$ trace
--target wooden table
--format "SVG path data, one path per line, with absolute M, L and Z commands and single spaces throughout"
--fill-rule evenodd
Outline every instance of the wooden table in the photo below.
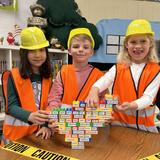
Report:
M 86 146 L 84 150 L 72 150 L 68 145 L 64 145 L 62 140 L 62 137 L 58 137 L 57 140 L 53 139 L 47 140 L 42 140 L 39 138 L 35 138 L 35 136 L 34 135 L 26 137 L 20 140 L 19 141 L 19 142 L 47 150 L 57 153 L 72 157 L 77 158 L 81 160 L 136 160 L 153 154 L 157 152 L 160 152 L 160 134 L 156 134 L 144 132 L 133 129 L 114 126 L 113 125 L 110 129 L 109 126 L 107 129 L 101 128 L 98 135 L 94 136 L 92 142 L 86 143 L 85 142 L 85 146 Z M 11 152 L 0 149 L 0 160 L 27 160 L 32 159 Z

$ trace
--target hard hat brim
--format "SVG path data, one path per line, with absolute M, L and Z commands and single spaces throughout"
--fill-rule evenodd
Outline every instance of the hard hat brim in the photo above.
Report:
M 89 29 L 87 28 L 74 28 L 76 29 L 72 29 L 69 35 L 67 45 L 68 49 L 70 47 L 71 41 L 73 37 L 80 34 L 84 34 L 90 37 L 92 42 L 92 46 L 94 49 L 95 45 L 95 42 L 93 37 Z
M 24 49 L 33 50 L 44 48 L 49 46 L 49 42 L 47 41 L 44 43 L 39 45 L 31 46 L 32 47 L 28 46 L 24 46 L 20 45 L 20 48 Z
M 128 35 L 125 36 L 125 40 L 129 38 L 130 36 L 139 35 L 149 35 L 153 37 L 154 37 L 154 32 L 149 32 L 151 33 L 135 33 Z

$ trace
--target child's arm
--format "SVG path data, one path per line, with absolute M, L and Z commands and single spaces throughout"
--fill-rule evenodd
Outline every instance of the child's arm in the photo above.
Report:
M 114 108 L 114 110 L 120 111 L 121 112 L 129 110 L 135 110 L 139 107 L 138 106 L 136 102 L 130 102 L 132 103 L 126 102 L 124 102 L 124 103 L 120 105 L 116 105 Z
M 40 110 L 35 112 L 31 112 L 27 110 L 26 110 L 21 107 L 19 102 L 17 93 L 13 84 L 12 78 L 10 77 L 9 76 L 7 89 L 8 93 L 8 113 L 12 116 L 26 123 L 31 122 L 31 123 L 42 124 L 46 122 L 44 121 L 48 121 L 48 113 L 45 111 Z
M 8 82 L 7 90 L 8 96 L 8 109 L 7 113 L 16 118 L 27 123 L 28 123 L 28 118 L 31 112 L 29 111 L 24 110 L 20 105 L 19 101 L 18 100 L 18 96 L 14 86 L 13 81 L 11 77 L 9 77 Z
M 114 66 L 107 72 L 106 72 L 104 76 L 103 76 L 97 81 L 95 83 L 91 89 L 87 98 L 86 99 L 86 103 L 91 106 L 97 106 L 99 103 L 99 93 L 101 93 L 105 90 L 112 85 L 115 77 L 115 66 Z
M 48 97 L 48 104 L 49 108 L 53 108 L 58 107 L 62 104 L 61 103 L 63 92 L 63 85 L 61 81 L 60 72 L 58 72 L 58 73 L 55 80 L 52 82 L 52 86 Z
M 129 109 L 133 110 L 131 109 L 136 110 L 141 110 L 151 105 L 153 105 L 153 101 L 157 94 L 160 84 L 160 73 L 159 73 L 152 82 L 148 85 L 143 94 L 139 99 L 136 99 L 136 100 L 129 103 L 130 102 L 125 102 L 122 104 L 118 106 L 117 105 L 115 109 L 117 109 L 119 111 L 124 111 Z
M 152 82 L 148 85 L 143 94 L 140 98 L 134 101 L 136 104 L 137 102 L 138 107 L 137 110 L 140 110 L 145 108 L 151 105 L 154 105 L 153 102 L 157 94 L 160 84 L 160 73 L 159 73 Z
M 92 107 L 100 105 L 99 104 L 99 88 L 95 87 L 92 87 L 86 100 L 86 103 L 90 106 Z
M 47 111 L 41 110 L 39 110 L 35 112 L 31 112 L 28 118 L 28 121 L 34 123 L 35 124 L 39 124 L 40 125 L 46 123 L 44 122 L 48 122 L 49 118 L 49 113 Z

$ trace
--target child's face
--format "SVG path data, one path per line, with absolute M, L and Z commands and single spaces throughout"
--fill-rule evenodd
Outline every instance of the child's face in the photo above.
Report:
M 127 48 L 129 56 L 130 55 L 132 62 L 137 63 L 142 63 L 146 61 L 146 58 L 149 53 L 150 49 L 151 45 L 152 47 L 152 43 L 151 41 L 147 35 L 133 35 L 132 37 L 131 35 L 125 45 L 126 49 Z
M 90 41 L 86 39 L 87 40 L 73 39 L 71 42 L 71 47 L 70 45 L 69 53 L 72 57 L 73 58 L 73 62 L 78 64 L 79 63 L 83 64 L 84 62 L 84 64 L 88 63 L 88 59 L 92 56 L 93 52 L 92 45 Z
M 30 63 L 34 73 L 39 73 L 39 68 L 46 60 L 46 52 L 45 48 L 41 48 L 43 49 L 31 50 L 28 52 L 28 59 Z

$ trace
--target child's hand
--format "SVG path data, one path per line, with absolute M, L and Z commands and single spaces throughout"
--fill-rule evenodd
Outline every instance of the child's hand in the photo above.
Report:
M 99 93 L 99 89 L 96 87 L 92 87 L 90 91 L 88 96 L 85 101 L 86 102 L 88 106 L 92 107 L 96 107 L 99 106 L 99 95 L 98 97 Z
M 123 112 L 124 111 L 128 110 L 130 107 L 130 103 L 126 102 L 124 102 L 124 103 L 120 105 L 116 105 L 114 109 L 117 111 Z
M 58 128 L 58 127 L 53 119 L 50 119 L 48 123 L 48 127 L 51 129 L 52 133 L 53 135 L 54 133 L 59 131 Z
M 37 137 L 41 135 L 42 139 L 49 139 L 50 138 L 52 134 L 51 129 L 46 127 L 42 127 L 36 134 L 36 138 Z
M 124 111 L 131 110 L 136 110 L 138 107 L 136 103 L 134 102 L 128 103 L 130 102 L 125 102 L 120 105 L 116 105 L 115 110 L 122 112 Z
M 49 119 L 48 118 L 49 113 L 45 111 L 41 110 L 37 110 L 39 111 L 33 112 L 29 115 L 28 121 L 29 121 L 35 124 L 39 124 L 40 125 L 46 123 L 44 122 L 48 122 Z

